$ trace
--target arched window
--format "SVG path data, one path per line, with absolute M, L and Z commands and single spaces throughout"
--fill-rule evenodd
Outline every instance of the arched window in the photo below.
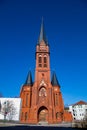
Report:
M 48 57 L 44 56 L 44 67 L 47 67 L 47 58 Z
M 57 119 L 59 114 L 58 113 L 57 111 L 56 115 L 56 119 Z
M 44 63 L 47 63 L 47 59 L 48 58 L 44 57 Z
M 46 90 L 44 87 L 42 87 L 39 92 L 39 96 L 44 97 L 48 96 L 47 95 Z
M 22 98 L 23 96 L 22 101 L 22 106 L 25 107 L 25 92 L 23 92 Z
M 23 111 L 21 114 L 21 120 L 23 120 Z
M 27 120 L 28 116 L 27 112 L 25 112 L 25 122 Z
M 26 95 L 26 106 L 28 106 L 28 97 L 29 97 L 27 93 Z
M 54 101 L 55 99 L 55 106 L 59 105 L 58 104 L 58 94 L 56 92 L 55 97 Z
M 42 63 L 42 57 L 40 55 L 39 59 L 39 63 Z
M 42 67 L 42 56 L 40 54 L 38 58 L 38 63 L 39 67 Z

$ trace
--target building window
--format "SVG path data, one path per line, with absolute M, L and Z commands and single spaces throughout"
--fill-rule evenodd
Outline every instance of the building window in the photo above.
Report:
M 42 67 L 42 57 L 40 55 L 38 58 L 39 67 Z
M 74 116 L 75 116 L 74 112 L 73 115 Z
M 44 57 L 44 63 L 47 63 L 47 57 Z
M 39 96 L 44 97 L 48 96 L 47 95 L 46 90 L 44 87 L 42 87 L 39 92 Z
M 40 55 L 39 60 L 39 61 L 37 62 L 42 63 L 42 57 Z
M 56 114 L 56 120 L 58 117 L 58 111 Z
M 63 118 L 63 113 L 61 112 L 57 112 L 56 115 L 56 119 L 61 118 Z
M 26 94 L 26 106 L 28 106 L 28 94 Z
M 25 107 L 25 91 L 23 94 L 22 102 L 22 106 Z
M 73 113 L 75 111 L 73 108 Z
M 47 67 L 47 64 L 44 64 L 44 67 Z
M 21 115 L 21 120 L 23 120 L 23 111 Z
M 44 60 L 44 67 L 47 67 L 47 57 L 45 55 Z
M 56 94 L 56 105 L 58 105 L 58 94 Z
M 39 67 L 42 67 L 42 64 L 39 64 Z
M 58 104 L 58 94 L 56 92 L 55 97 L 55 106 L 59 105 Z
M 28 116 L 27 112 L 25 112 L 25 122 L 27 120 Z

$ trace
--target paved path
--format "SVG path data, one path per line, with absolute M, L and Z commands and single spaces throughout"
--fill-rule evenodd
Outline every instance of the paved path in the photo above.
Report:
M 39 122 L 39 123 L 34 125 L 30 124 L 25 124 L 11 123 L 1 123 L 0 121 L 0 127 L 13 126 L 36 126 L 40 127 L 38 126 L 51 127 L 72 127 L 72 124 L 71 123 L 67 123 L 57 124 L 49 124 L 45 122 Z

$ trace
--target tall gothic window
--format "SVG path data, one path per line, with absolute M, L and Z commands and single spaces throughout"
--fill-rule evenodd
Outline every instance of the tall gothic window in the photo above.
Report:
M 21 120 L 23 120 L 23 111 L 21 115 Z
M 26 94 L 26 106 L 28 106 L 28 94 Z
M 24 108 L 25 104 L 25 91 L 23 94 L 24 99 L 23 97 L 22 100 L 22 105 Z
M 59 105 L 58 104 L 58 94 L 56 92 L 55 97 L 55 106 Z
M 56 114 L 56 118 L 58 118 L 58 111 Z
M 26 121 L 28 117 L 28 113 L 26 111 L 25 113 L 25 121 Z

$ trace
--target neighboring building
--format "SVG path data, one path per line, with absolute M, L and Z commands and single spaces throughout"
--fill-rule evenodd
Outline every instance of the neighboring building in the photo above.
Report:
M 19 121 L 20 115 L 21 102 L 21 98 L 0 98 L 0 120 L 4 120 L 4 119 L 8 120 Z
M 74 120 L 85 120 L 86 117 L 87 119 L 87 102 L 81 101 L 78 102 L 74 104 L 69 106 L 69 110 L 72 114 Z
M 58 81 L 55 73 L 53 73 L 51 81 L 50 80 L 50 56 L 49 45 L 45 36 L 43 23 L 42 21 L 41 28 L 38 43 L 37 42 L 35 55 L 36 61 L 35 77 L 35 81 L 33 83 L 32 81 L 32 76 L 30 71 L 29 73 L 26 80 L 25 84 L 23 85 L 21 89 L 20 96 L 22 100 L 22 105 L 20 117 L 20 122 L 23 123 L 32 123 L 32 124 L 44 121 L 50 123 L 56 123 L 64 121 L 72 121 L 72 118 L 71 113 L 64 111 L 64 103 L 62 98 L 62 94 L 60 89 L 60 85 Z

